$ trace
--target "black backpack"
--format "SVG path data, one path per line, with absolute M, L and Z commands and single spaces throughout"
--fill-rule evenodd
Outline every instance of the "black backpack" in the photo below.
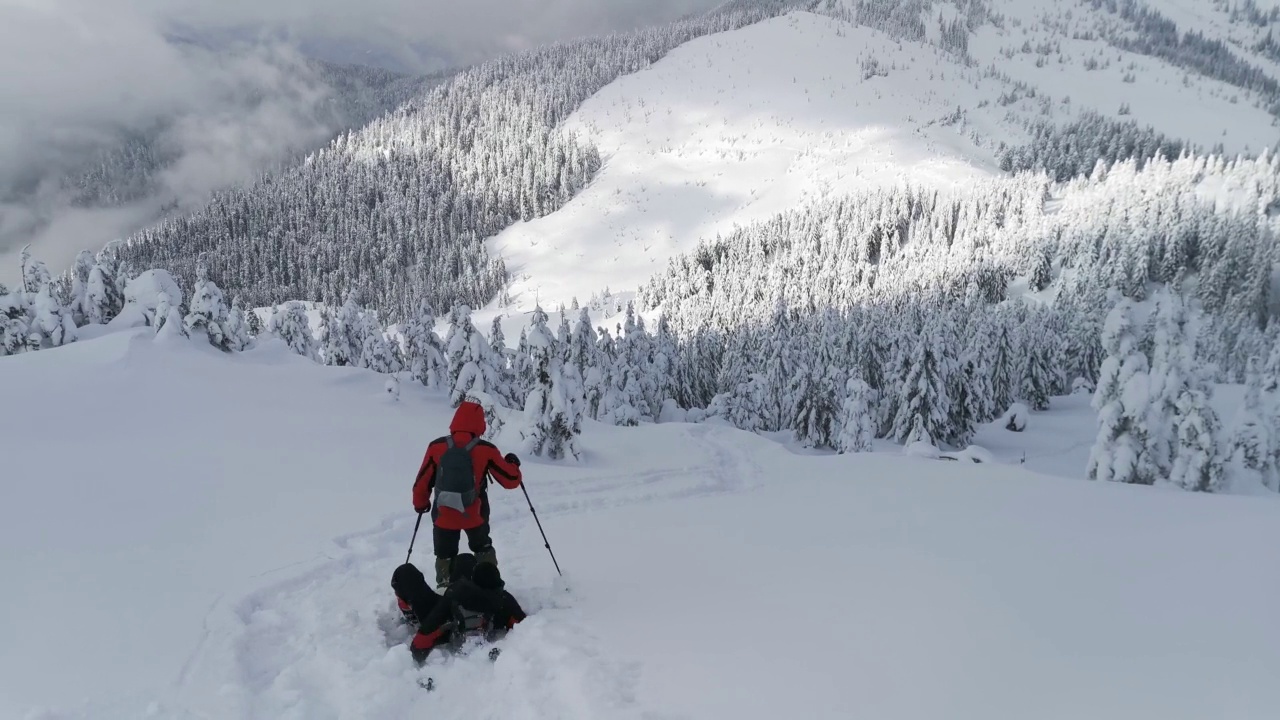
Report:
M 436 473 L 435 486 L 435 508 L 447 507 L 462 513 L 478 498 L 471 452 L 480 441 L 478 436 L 464 446 L 459 448 L 450 435 L 447 439 L 447 448 L 441 457 Z

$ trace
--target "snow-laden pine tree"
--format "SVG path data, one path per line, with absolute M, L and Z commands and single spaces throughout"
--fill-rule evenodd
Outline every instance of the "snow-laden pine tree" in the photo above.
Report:
M 495 316 L 492 321 L 489 337 L 490 353 L 504 395 L 502 399 L 506 403 L 514 407 L 518 406 L 527 395 L 525 388 L 517 387 L 514 358 L 515 353 L 508 348 L 502 326 L 502 316 Z
M 359 366 L 364 350 L 364 335 L 366 327 L 362 312 L 352 293 L 348 294 L 343 304 L 335 313 L 326 308 L 322 316 L 324 328 L 321 339 L 322 357 L 324 364 L 332 366 Z
M 398 372 L 401 368 L 400 356 L 391 349 L 394 343 L 387 338 L 374 311 L 362 312 L 361 323 L 362 346 L 359 366 L 381 374 L 388 374 Z
M 658 318 L 657 330 L 653 338 L 650 372 L 653 381 L 653 394 L 651 399 L 652 415 L 656 420 L 667 400 L 675 397 L 677 393 L 676 382 L 676 373 L 679 352 L 677 340 L 673 333 L 667 316 L 663 314 Z
M 448 371 L 446 386 L 450 388 L 450 402 L 455 408 L 475 392 L 486 393 L 494 399 L 500 401 L 510 396 L 511 388 L 502 386 L 501 379 L 493 360 L 488 342 L 472 323 L 470 306 L 458 305 L 450 312 L 450 325 L 445 342 Z
M 1178 447 L 1168 483 L 1185 490 L 1204 492 L 1220 492 L 1226 489 L 1226 471 L 1222 449 L 1219 438 L 1220 426 L 1216 413 L 1211 406 L 1206 391 L 1188 389 L 1184 391 L 1178 402 Z
M 254 340 L 264 332 L 264 328 L 262 319 L 257 311 L 250 309 L 245 313 L 246 325 L 246 331 L 250 341 Z
M 443 343 L 435 331 L 435 315 L 424 300 L 419 306 L 417 313 L 405 324 L 403 331 L 404 355 L 406 366 L 412 378 L 423 385 L 434 390 L 444 389 L 448 370 Z
M 584 416 L 594 420 L 600 420 L 604 400 L 609 386 L 608 369 L 598 363 L 589 367 L 583 380 L 584 396 Z
M 1275 393 L 1280 391 L 1280 340 L 1272 343 L 1270 352 L 1263 371 L 1263 388 L 1266 393 Z
M 873 405 L 874 392 L 868 384 L 859 378 L 849 378 L 846 384 L 846 394 L 841 410 L 839 421 L 840 428 L 835 448 L 841 453 L 860 452 L 868 452 L 872 450 L 875 433 L 876 421 Z
M 20 252 L 20 263 L 22 278 L 21 291 L 31 296 L 35 296 L 43 289 L 49 286 L 52 280 L 51 274 L 44 262 L 32 258 L 29 245 L 25 245 Z
M 77 334 L 72 311 L 63 305 L 55 294 L 55 289 L 51 274 L 43 262 L 31 258 L 28 245 L 21 251 L 21 263 L 23 288 L 16 299 L 17 312 L 25 316 L 22 323 L 12 323 L 10 333 L 20 329 L 26 333 L 25 350 L 33 351 L 48 347 L 56 347 L 75 341 Z
M 246 314 L 241 305 L 239 297 L 234 296 L 230 310 L 229 308 L 224 326 L 224 333 L 227 345 L 227 349 L 237 352 L 243 351 L 250 346 L 251 340 L 249 329 L 250 324 L 246 318 Z M 251 311 L 248 315 L 253 316 Z
M 1195 377 L 1193 339 L 1187 330 L 1188 316 L 1181 293 L 1165 287 L 1155 295 L 1155 311 L 1152 318 L 1152 362 L 1150 370 L 1150 403 L 1147 423 L 1150 451 L 1161 477 L 1169 477 L 1179 445 L 1179 408 L 1183 394 L 1189 390 L 1207 390 Z
M 830 313 L 820 322 L 815 323 L 808 333 L 801 337 L 797 351 L 798 373 L 791 383 L 791 393 L 796 398 L 795 415 L 788 423 L 797 441 L 806 447 L 835 448 L 838 438 L 840 409 L 839 400 L 840 369 L 837 358 L 835 329 L 837 325 L 834 313 Z
M 768 325 L 763 328 L 762 346 L 767 358 L 763 370 L 757 378 L 757 390 L 763 402 L 759 407 L 763 430 L 778 431 L 788 427 L 797 414 L 798 398 L 796 394 L 798 388 L 791 383 L 798 375 L 798 366 L 793 349 L 793 341 L 798 335 L 796 323 L 783 298 L 779 297 L 775 302 L 774 312 Z
M 601 401 L 598 419 L 603 422 L 621 426 L 637 426 L 646 417 L 645 408 L 647 404 L 637 370 L 629 361 L 626 355 L 619 353 L 613 364 L 608 376 L 608 382 Z
M 1259 487 L 1280 491 L 1280 474 L 1277 470 L 1276 459 L 1276 440 L 1272 423 L 1265 418 L 1261 365 L 1257 357 L 1250 359 L 1247 365 L 1246 390 L 1243 404 L 1238 411 L 1232 424 L 1228 457 L 1229 483 L 1232 488 Z
M 29 347 L 34 350 L 43 347 L 57 347 L 74 341 L 77 336 L 77 329 L 72 317 L 72 311 L 65 307 L 54 297 L 52 284 L 47 284 L 34 295 L 31 304 L 31 321 L 29 327 Z
M 511 379 L 516 393 L 527 396 L 536 383 L 536 374 L 528 338 L 527 328 L 522 328 L 520 337 L 515 351 L 511 357 Z
M 994 318 L 995 330 L 992 338 L 993 342 L 989 375 L 993 402 L 996 413 L 1003 413 L 1015 400 L 1021 381 L 1018 372 L 1019 362 L 1014 350 L 1011 332 L 1012 319 L 1008 313 L 998 310 Z
M 1092 404 L 1098 412 L 1098 433 L 1089 459 L 1088 476 L 1091 480 L 1110 481 L 1137 484 L 1153 484 L 1160 474 L 1149 447 L 1150 429 L 1148 360 L 1138 349 L 1139 341 L 1133 323 L 1131 301 L 1120 297 L 1106 319 L 1102 344 L 1107 355 L 1102 365 Z
M 534 311 L 528 337 L 531 359 L 535 367 L 536 381 L 525 402 L 525 426 L 522 430 L 525 452 L 558 460 L 570 455 L 576 458 L 579 454 L 576 444 L 576 436 L 581 430 L 581 388 L 564 375 L 565 366 L 559 342 L 547 325 L 547 314 L 538 306 Z
M 91 269 L 86 283 L 85 296 L 82 306 L 86 324 L 106 324 L 116 317 L 124 307 L 124 296 L 108 268 L 98 264 Z
M 565 307 L 561 305 L 558 312 L 559 321 L 556 334 L 557 346 L 564 357 L 561 359 L 567 359 L 570 351 L 570 345 L 572 334 L 572 328 Z
M 305 307 L 302 302 L 290 301 L 273 309 L 267 328 L 268 332 L 284 341 L 292 352 L 312 360 L 317 360 L 316 342 L 310 326 Z
M 970 382 L 966 365 L 961 356 L 964 345 L 960 335 L 965 326 L 965 319 L 959 312 L 948 312 L 934 318 L 931 322 L 936 339 L 935 345 L 938 349 L 939 366 L 947 394 L 950 399 L 947 426 L 949 430 L 947 437 L 938 439 L 949 444 L 959 447 L 967 446 L 976 430 L 979 419 L 975 406 L 981 404 L 979 400 L 970 396 L 975 392 L 979 392 L 983 389 Z
M 633 392 L 625 389 L 628 384 L 634 384 L 634 393 L 638 393 L 638 399 L 629 399 L 628 404 L 636 409 L 641 418 L 652 419 L 661 408 L 661 400 L 666 398 L 659 398 L 659 383 L 655 373 L 653 364 L 654 352 L 654 340 L 645 327 L 643 318 L 636 314 L 633 303 L 629 302 L 627 306 L 625 321 L 619 343 L 619 356 L 625 359 L 627 366 L 627 380 L 623 387 L 626 395 L 630 396 Z
M 86 309 L 86 302 L 89 277 L 96 263 L 93 253 L 86 250 L 79 253 L 67 275 L 69 280 L 67 308 L 72 315 L 74 323 L 79 327 L 89 323 Z
M 209 268 L 202 258 L 196 269 L 196 281 L 188 312 L 184 320 L 184 329 L 188 335 L 205 336 L 210 344 L 224 351 L 231 351 L 231 341 L 228 337 L 225 328 L 228 315 L 228 308 L 222 291 L 209 277 Z
M 1024 341 L 1025 362 L 1019 397 L 1034 411 L 1044 411 L 1049 409 L 1053 373 L 1051 355 L 1053 350 L 1048 341 L 1044 330 L 1028 325 L 1023 329 Z
M 916 345 L 909 370 L 903 382 L 893 425 L 893 437 L 897 442 L 907 445 L 922 441 L 935 445 L 946 442 L 954 435 L 950 423 L 951 401 L 948 394 L 939 351 L 935 344 L 937 335 L 926 328 Z
M 737 428 L 749 431 L 764 429 L 765 381 L 757 370 L 757 363 L 761 361 L 757 335 L 751 328 L 740 328 L 731 335 L 717 380 L 717 386 L 723 389 L 712 400 L 708 407 L 708 413 L 722 418 Z
M 578 321 L 574 327 L 570 340 L 569 351 L 570 361 L 575 364 L 580 375 L 587 378 L 590 369 L 596 367 L 599 363 L 598 359 L 599 351 L 596 345 L 598 339 L 592 324 L 588 309 L 584 307 L 580 309 Z
M 171 341 L 181 338 L 189 337 L 185 319 L 181 311 L 181 304 L 173 302 L 171 293 L 162 292 L 157 295 L 153 329 L 157 338 Z

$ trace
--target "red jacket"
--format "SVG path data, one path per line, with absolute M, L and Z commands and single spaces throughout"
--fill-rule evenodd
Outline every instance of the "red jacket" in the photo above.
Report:
M 486 475 L 490 475 L 504 487 L 510 489 L 518 488 L 522 480 L 519 466 L 506 461 L 497 447 L 482 439 L 471 451 L 478 499 L 462 513 L 447 507 L 438 507 L 434 519 L 435 526 L 443 529 L 462 530 L 478 527 L 487 521 L 487 499 L 484 495 Z M 424 512 L 430 509 L 437 467 L 440 460 L 447 447 L 447 436 L 436 439 L 430 443 L 414 484 L 413 501 L 416 510 Z M 486 423 L 483 408 L 476 403 L 463 402 L 456 410 L 450 429 L 455 445 L 464 446 L 486 431 Z

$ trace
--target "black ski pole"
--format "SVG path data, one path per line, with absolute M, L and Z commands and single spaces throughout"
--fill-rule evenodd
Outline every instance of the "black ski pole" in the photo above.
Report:
M 423 513 L 419 513 L 415 525 L 413 534 L 405 562 L 407 564 L 412 553 L 413 548 L 420 525 Z
M 521 487 L 528 503 L 532 514 L 538 527 L 544 541 L 544 545 L 550 554 L 558 574 L 562 577 L 563 573 L 560 569 L 550 545 L 532 503 L 524 483 L 521 481 Z

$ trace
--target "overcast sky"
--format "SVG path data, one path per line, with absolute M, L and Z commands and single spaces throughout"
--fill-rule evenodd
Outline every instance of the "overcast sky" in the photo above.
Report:
M 307 73 L 298 73 L 302 51 L 334 60 L 358 60 L 402 70 L 426 71 L 471 63 L 556 40 L 664 22 L 718 5 L 722 0 L 0 0 L 0 159 L 0 200 L 47 176 L 86 147 L 125 128 L 145 127 L 159 118 L 178 118 L 184 161 L 175 191 L 196 196 L 224 183 L 251 177 L 279 144 L 324 132 L 313 124 L 311 110 L 326 94 Z M 129 211 L 59 217 L 36 236 L 36 252 L 61 269 L 79 247 L 98 246 L 155 209 L 142 207 Z M 0 204 L 0 263 L 9 262 L 19 229 L 34 222 L 31 202 Z M 192 39 L 222 47 L 228 39 L 253 42 L 256 47 L 229 55 L 180 49 L 172 38 Z M 248 113 L 231 111 L 236 97 L 270 97 Z M 15 275 L 4 266 L 0 279 Z

